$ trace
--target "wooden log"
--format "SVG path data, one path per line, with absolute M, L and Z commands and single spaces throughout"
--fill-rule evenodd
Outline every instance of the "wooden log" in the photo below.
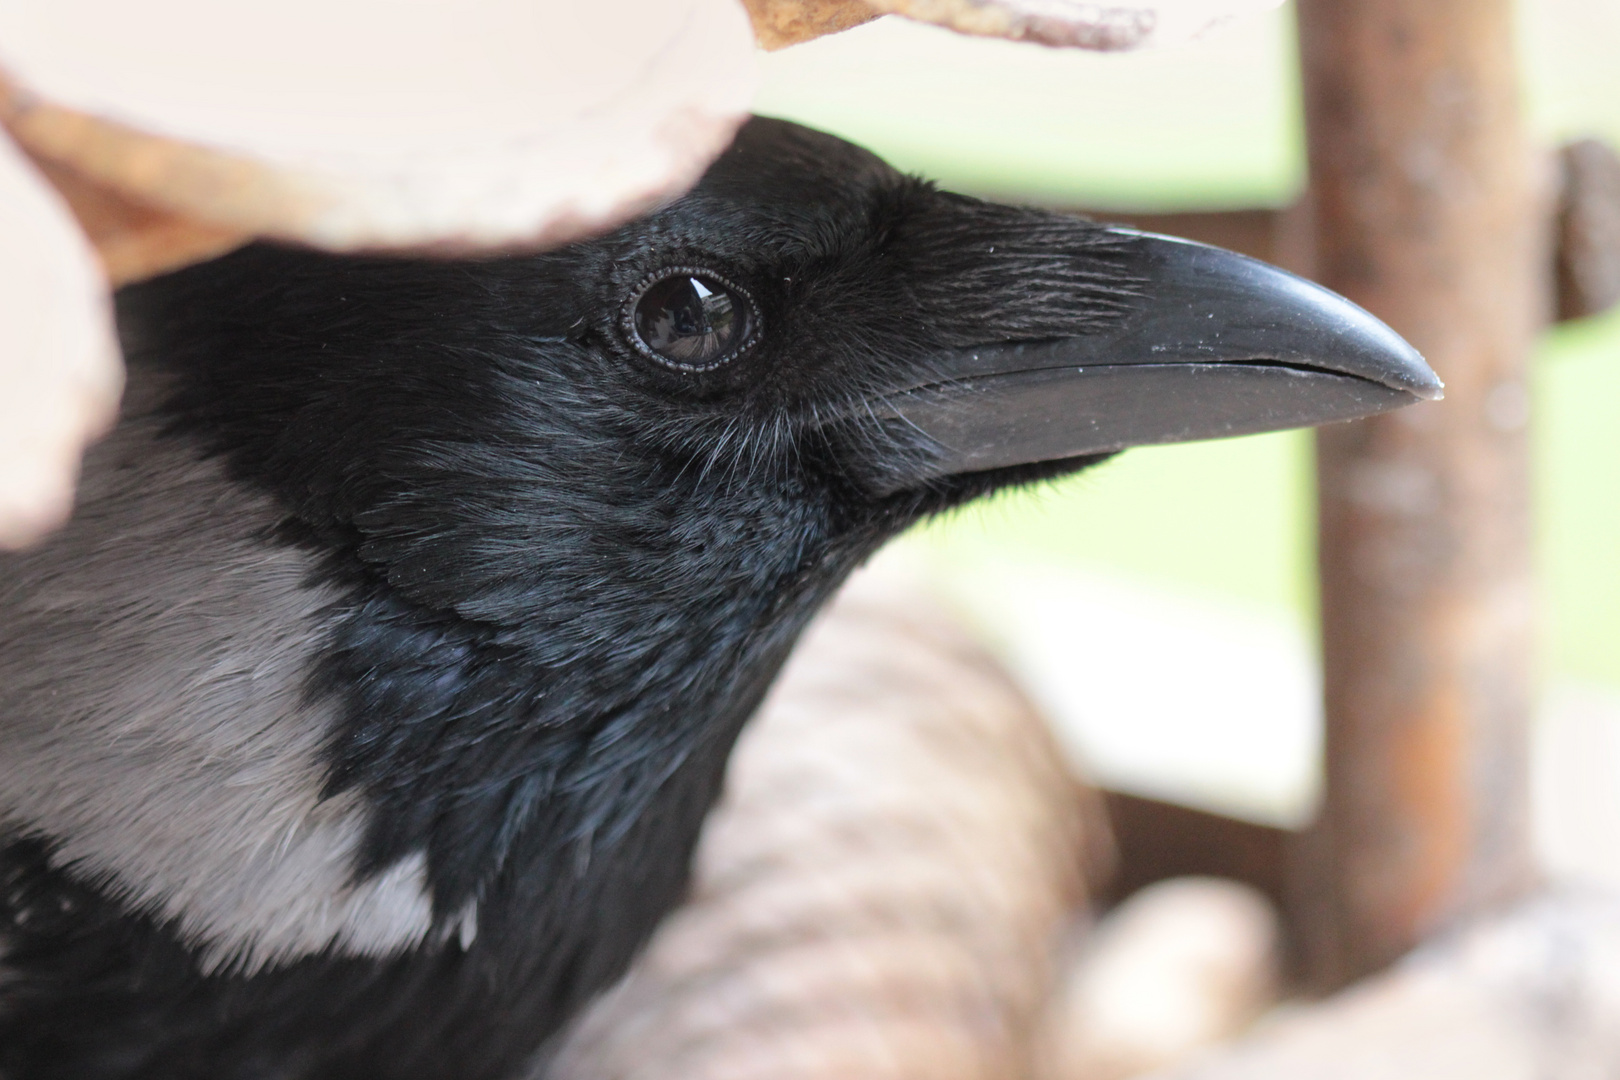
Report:
M 1620 898 L 1593 893 L 1554 892 L 1428 945 L 1396 967 L 1326 1002 L 1282 1012 L 1239 1043 L 1182 1067 L 1155 1075 L 1156 1080 L 1583 1080 L 1614 1076 L 1620 1050 Z
M 1386 964 L 1447 923 L 1522 891 L 1529 878 L 1527 771 L 1534 597 L 1530 569 L 1527 360 L 1550 307 L 1548 207 L 1520 119 L 1510 0 L 1302 0 L 1299 9 L 1318 278 L 1383 318 L 1421 350 L 1447 383 L 1446 401 L 1320 431 L 1317 440 L 1327 768 L 1324 811 L 1301 848 L 1294 919 L 1311 981 L 1320 988 L 1339 985 Z
M 1239 1034 L 1275 1002 L 1279 983 L 1280 922 L 1275 906 L 1251 888 L 1227 880 L 1191 877 L 1160 882 L 1138 893 L 1100 920 L 1055 1000 L 1037 1046 L 1037 1080 L 1122 1080 L 1172 1065 Z

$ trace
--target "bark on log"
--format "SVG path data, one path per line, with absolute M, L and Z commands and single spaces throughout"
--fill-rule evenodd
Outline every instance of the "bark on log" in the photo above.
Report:
M 1318 279 L 1378 314 L 1417 346 L 1447 383 L 1447 400 L 1318 433 L 1320 557 L 1327 722 L 1325 806 L 1302 851 L 1295 919 L 1312 983 L 1329 988 L 1384 965 L 1445 924 L 1524 889 L 1529 875 L 1526 792 L 1532 644 L 1526 363 L 1549 308 L 1547 204 L 1520 121 L 1510 0 L 1302 0 L 1299 7 Z

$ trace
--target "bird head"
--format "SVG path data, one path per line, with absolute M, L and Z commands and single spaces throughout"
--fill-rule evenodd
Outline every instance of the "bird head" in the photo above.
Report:
M 313 687 L 342 701 L 343 721 L 331 741 L 329 790 L 359 790 L 370 808 L 365 873 L 425 851 L 435 913 L 445 921 L 477 902 L 481 941 L 502 941 L 498 927 L 554 925 L 550 940 L 618 943 L 583 968 L 612 973 L 677 895 L 700 819 L 717 792 L 726 753 L 810 615 L 854 565 L 914 520 L 1000 487 L 1070 472 L 1124 448 L 1346 419 L 1438 396 L 1439 383 L 1410 346 L 1350 302 L 1275 268 L 1217 249 L 943 192 L 840 140 L 787 122 L 753 119 L 690 194 L 612 233 L 546 253 L 475 260 L 343 257 L 261 245 L 125 292 L 120 313 L 133 366 L 156 366 L 169 386 L 170 431 L 224 460 L 233 478 L 270 494 L 287 519 L 282 539 L 317 550 L 348 599 L 334 618 Z
M 195 272 L 166 347 L 191 341 L 210 351 L 206 377 L 181 395 L 181 412 L 225 432 L 217 447 L 289 497 L 298 516 L 318 529 L 347 528 L 361 559 L 422 603 L 497 622 L 533 620 L 536 596 L 559 590 L 559 558 L 597 567 L 578 603 L 598 609 L 630 577 L 607 567 L 657 550 L 689 569 L 704 558 L 750 563 L 782 543 L 814 562 L 805 513 L 817 519 L 828 543 L 851 531 L 869 543 L 922 515 L 1007 484 L 1063 473 L 1128 447 L 1344 420 L 1438 396 L 1441 385 L 1414 350 L 1376 319 L 1338 296 L 1278 269 L 1219 249 L 941 192 L 846 142 L 787 122 L 755 118 L 688 196 L 609 235 L 542 255 L 469 262 L 340 258 L 260 247 Z M 680 567 L 662 567 L 658 580 L 686 577 Z

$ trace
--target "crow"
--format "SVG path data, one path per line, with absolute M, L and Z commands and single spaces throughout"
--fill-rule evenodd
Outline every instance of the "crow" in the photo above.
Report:
M 1074 472 L 1127 447 L 1346 419 L 1439 396 L 1439 380 L 1397 335 L 1351 303 L 1287 273 L 1214 248 L 946 193 L 837 138 L 778 120 L 752 119 L 691 193 L 608 235 L 549 252 L 472 260 L 341 256 L 260 244 L 122 292 L 117 311 L 131 374 L 120 425 L 87 459 L 76 518 L 44 546 L 0 561 L 0 1075 L 31 1078 L 540 1078 L 559 1029 L 624 970 L 662 916 L 681 901 L 694 841 L 721 785 L 728 752 L 809 618 L 852 569 L 910 524 L 994 490 Z

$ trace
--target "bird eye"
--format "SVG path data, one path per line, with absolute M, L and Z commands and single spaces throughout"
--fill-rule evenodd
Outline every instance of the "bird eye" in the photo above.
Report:
M 735 359 L 755 342 L 760 321 L 756 307 L 748 293 L 707 271 L 681 267 L 663 270 L 643 282 L 627 305 L 624 322 L 627 335 L 638 350 L 666 366 L 693 373 L 714 369 Z

